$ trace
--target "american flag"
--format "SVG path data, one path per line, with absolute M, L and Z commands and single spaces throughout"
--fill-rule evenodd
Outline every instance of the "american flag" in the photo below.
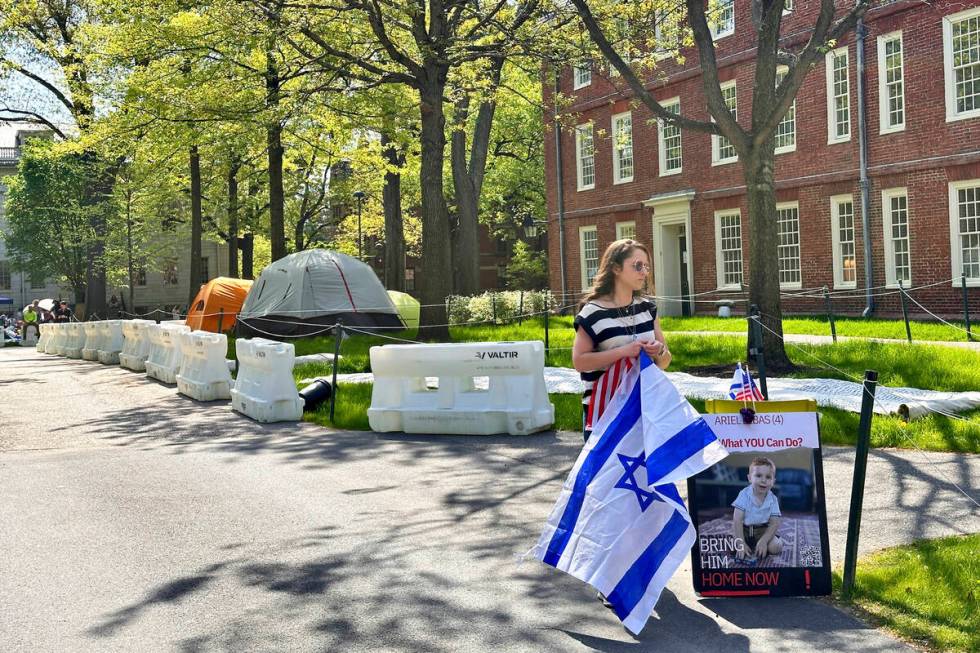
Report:
M 622 358 L 610 366 L 594 383 L 587 407 L 586 416 L 586 430 L 592 430 L 593 424 L 597 423 L 611 400 L 622 379 L 633 366 L 633 359 L 627 358 Z
M 763 401 L 764 397 L 751 377 L 747 369 L 742 368 L 741 364 L 738 362 L 729 391 L 729 397 L 735 400 L 742 401 Z

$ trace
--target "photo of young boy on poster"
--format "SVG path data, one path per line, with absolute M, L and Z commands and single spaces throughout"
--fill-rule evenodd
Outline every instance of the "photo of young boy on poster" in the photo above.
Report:
M 751 424 L 745 424 L 741 414 L 708 414 L 705 418 L 731 454 L 727 458 L 688 481 L 691 513 L 698 536 L 692 552 L 695 590 L 705 596 L 776 596 L 829 594 L 831 588 L 829 554 L 819 437 L 816 413 L 760 413 Z

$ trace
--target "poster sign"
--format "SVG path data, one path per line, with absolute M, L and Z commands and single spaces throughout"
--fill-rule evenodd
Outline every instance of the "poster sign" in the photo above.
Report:
M 731 455 L 688 481 L 690 508 L 697 535 L 692 554 L 695 591 L 704 596 L 798 596 L 831 594 L 831 575 L 818 422 L 816 412 L 759 412 L 748 425 L 739 413 L 708 414 L 704 417 Z

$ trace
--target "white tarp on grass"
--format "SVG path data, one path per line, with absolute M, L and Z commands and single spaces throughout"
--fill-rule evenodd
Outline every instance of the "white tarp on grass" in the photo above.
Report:
M 980 392 L 942 392 L 909 388 L 887 388 L 879 385 L 876 391 L 875 412 L 881 414 L 905 413 L 912 418 L 923 416 L 931 412 L 956 413 L 980 407 Z M 808 398 L 816 400 L 818 405 L 860 413 L 862 384 L 834 379 L 811 379 L 773 378 L 768 380 L 768 389 L 772 399 L 789 399 Z M 727 398 L 731 378 L 701 377 L 679 372 L 668 372 L 667 376 L 683 395 L 691 399 Z M 545 367 L 544 374 L 548 393 L 579 394 L 584 391 L 584 385 L 576 371 L 570 368 Z M 372 383 L 372 373 L 338 374 L 338 383 Z M 476 378 L 476 387 L 485 389 L 488 383 L 485 378 Z M 436 377 L 427 377 L 428 386 L 437 387 Z

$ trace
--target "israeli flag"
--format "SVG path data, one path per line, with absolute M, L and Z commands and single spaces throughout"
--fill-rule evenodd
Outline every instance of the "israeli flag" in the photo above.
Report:
M 691 519 L 674 483 L 698 473 L 729 455 L 708 425 L 652 361 L 641 351 L 638 365 L 633 365 L 596 425 L 565 483 L 547 525 L 530 555 L 587 583 L 606 596 L 625 627 L 636 635 L 642 630 L 666 584 L 692 548 L 697 537 Z

